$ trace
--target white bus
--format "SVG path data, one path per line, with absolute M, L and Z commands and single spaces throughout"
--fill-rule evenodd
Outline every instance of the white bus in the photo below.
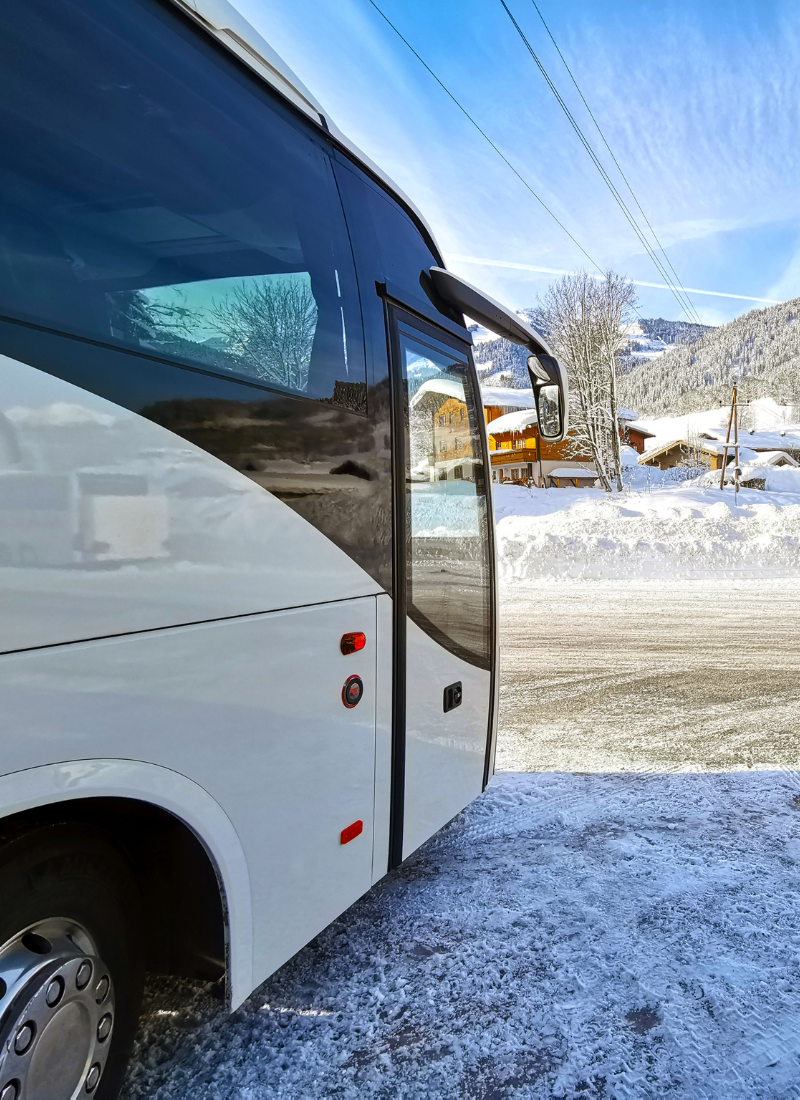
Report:
M 5 0 L 0 17 L 0 794 L 0 1100 L 46 1100 L 117 1095 L 135 1030 L 145 970 L 221 981 L 231 1008 L 483 790 L 493 766 L 497 671 L 492 520 L 486 433 L 464 314 L 528 348 L 544 437 L 559 438 L 565 429 L 564 381 L 545 344 L 519 318 L 447 272 L 429 228 L 408 200 L 347 140 L 263 40 L 222 0 Z

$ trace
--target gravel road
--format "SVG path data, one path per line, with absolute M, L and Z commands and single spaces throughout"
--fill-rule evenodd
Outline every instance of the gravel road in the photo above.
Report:
M 496 765 L 498 770 L 635 771 L 728 771 L 746 768 L 800 768 L 800 578 L 756 581 L 606 582 L 546 582 L 534 585 L 512 584 L 502 589 L 500 729 Z
M 148 985 L 146 1013 L 124 1100 L 394 1099 L 493 1100 L 557 1097 L 779 1100 L 800 1095 L 800 792 L 798 729 L 800 596 L 791 582 L 725 582 L 690 585 L 554 584 L 505 590 L 502 611 L 503 678 L 498 773 L 486 793 L 304 949 L 229 1017 L 204 984 L 154 978 Z

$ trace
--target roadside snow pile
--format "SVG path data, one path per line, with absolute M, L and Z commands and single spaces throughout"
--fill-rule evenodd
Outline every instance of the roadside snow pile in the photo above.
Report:
M 505 486 L 494 488 L 499 570 L 503 580 L 530 580 L 549 577 L 595 579 L 787 575 L 800 569 L 800 471 L 768 470 L 769 482 L 791 478 L 798 492 L 741 490 L 736 506 L 731 486 L 722 491 L 693 482 L 682 484 L 664 484 L 653 490 L 610 495 L 596 489 L 563 489 L 547 490 Z

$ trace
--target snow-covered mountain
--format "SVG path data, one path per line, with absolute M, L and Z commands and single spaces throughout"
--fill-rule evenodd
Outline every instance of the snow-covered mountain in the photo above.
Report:
M 640 320 L 627 326 L 628 344 L 620 359 L 620 365 L 623 372 L 628 372 L 641 362 L 653 360 L 663 354 L 673 346 L 693 343 L 712 331 L 712 327 L 681 321 L 672 321 L 661 318 L 640 319 Z
M 675 345 L 695 341 L 713 330 L 709 327 L 680 321 L 671 321 L 660 318 L 641 319 L 627 327 L 628 344 L 620 360 L 622 371 L 630 371 L 640 362 L 649 361 L 662 355 Z M 471 326 L 474 344 L 474 358 L 482 383 L 513 388 L 528 388 L 530 384 L 527 369 L 527 352 L 521 347 L 495 337 L 481 326 Z M 520 316 L 547 337 L 535 308 L 519 310 Z
M 642 357 L 622 379 L 620 399 L 643 415 L 677 414 L 729 402 L 732 381 L 739 380 L 742 399 L 771 398 L 781 404 L 795 405 L 800 399 L 800 298 L 769 307 L 753 310 L 729 323 L 709 331 L 693 342 L 673 346 L 657 357 Z

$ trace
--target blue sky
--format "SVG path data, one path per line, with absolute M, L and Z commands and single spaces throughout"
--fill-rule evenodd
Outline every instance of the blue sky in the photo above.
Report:
M 684 285 L 718 293 L 690 295 L 705 322 L 719 324 L 761 304 L 718 294 L 781 300 L 800 295 L 800 25 L 796 0 L 541 0 L 539 7 Z M 236 0 L 236 4 L 325 106 L 339 127 L 395 179 L 426 214 L 451 268 L 515 308 L 533 305 L 554 275 L 498 264 L 505 263 L 562 271 L 591 265 L 460 113 L 367 0 Z M 644 282 L 663 282 L 623 217 L 497 0 L 376 0 L 381 7 L 597 263 Z M 506 0 L 565 100 L 610 172 L 614 168 L 529 0 Z M 642 316 L 684 317 L 669 291 L 639 287 Z

